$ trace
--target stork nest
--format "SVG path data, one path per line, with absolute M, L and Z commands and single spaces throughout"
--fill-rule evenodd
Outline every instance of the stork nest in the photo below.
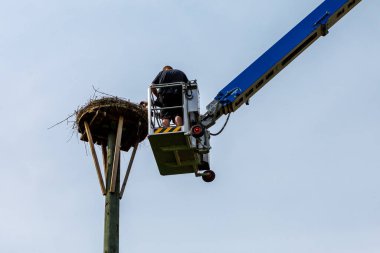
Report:
M 121 144 L 120 150 L 127 151 L 137 143 L 143 141 L 147 135 L 148 129 L 148 117 L 146 109 L 140 105 L 115 97 L 106 97 L 95 100 L 92 100 L 81 108 L 76 112 L 76 122 L 77 130 L 81 135 L 80 139 L 83 141 L 89 141 L 85 130 L 84 121 L 89 124 L 91 135 L 94 143 L 100 145 L 107 145 L 108 137 L 110 133 L 116 134 L 119 118 L 121 116 L 123 116 L 123 124 Z

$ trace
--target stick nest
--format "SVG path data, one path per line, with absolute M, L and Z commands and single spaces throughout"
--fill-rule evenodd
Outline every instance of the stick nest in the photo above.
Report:
M 80 139 L 83 141 L 88 141 L 87 135 L 85 129 L 84 123 L 85 121 L 89 124 L 91 133 L 94 143 L 101 145 L 107 145 L 108 136 L 112 133 L 116 134 L 117 127 L 120 115 L 124 117 L 121 144 L 121 150 L 128 151 L 130 147 L 135 145 L 136 143 L 144 140 L 147 135 L 148 122 L 147 111 L 140 105 L 115 97 L 105 97 L 96 100 L 92 100 L 82 107 L 76 112 L 76 124 L 78 131 L 81 135 Z

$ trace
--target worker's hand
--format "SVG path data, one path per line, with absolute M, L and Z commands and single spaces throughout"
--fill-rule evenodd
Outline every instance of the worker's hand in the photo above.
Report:
M 145 101 L 141 101 L 139 105 L 144 109 L 147 109 L 148 103 Z

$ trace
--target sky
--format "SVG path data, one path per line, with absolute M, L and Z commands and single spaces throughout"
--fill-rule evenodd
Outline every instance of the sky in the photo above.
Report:
M 330 30 L 329 35 L 317 41 L 254 96 L 249 106 L 243 106 L 232 115 L 223 133 L 211 140 L 211 167 L 216 173 L 215 181 L 208 184 L 191 174 L 160 177 L 148 140 L 140 144 L 120 209 L 120 252 L 243 253 L 341 253 L 380 253 L 380 81 L 378 65 L 380 32 L 380 2 L 363 1 Z M 118 0 L 66 1 L 17 0 L 0 2 L 0 79 L 1 95 L 0 155 L 1 167 L 0 239 L 1 253 L 103 252 L 104 203 L 88 146 L 80 141 L 72 122 L 66 122 L 48 131 L 48 127 L 66 118 L 93 96 L 93 86 L 101 91 L 138 102 L 146 99 L 147 88 L 162 66 L 169 65 L 184 71 L 190 79 L 197 79 L 200 87 L 202 112 L 220 90 L 322 2 L 322 0 L 238 0 L 232 1 Z M 124 153 L 121 160 L 122 172 L 126 169 L 130 154 Z M 222 118 L 210 131 L 217 132 L 224 122 Z

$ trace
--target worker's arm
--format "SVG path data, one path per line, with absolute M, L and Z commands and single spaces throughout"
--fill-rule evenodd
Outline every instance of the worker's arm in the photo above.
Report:
M 163 72 L 164 71 L 160 71 L 152 82 L 151 86 L 152 86 L 156 85 L 160 83 L 161 76 Z M 154 86 L 151 90 L 153 94 L 157 97 L 158 97 L 158 92 L 156 88 Z
M 153 94 L 157 97 L 158 97 L 158 92 L 156 88 L 152 88 L 151 90 Z M 153 82 L 152 85 L 154 85 Z
M 156 96 L 157 99 L 154 100 L 153 98 L 149 98 L 152 100 L 152 104 L 159 107 L 162 107 L 162 103 L 160 101 L 158 92 L 157 88 L 153 87 L 151 89 L 151 93 L 155 94 L 153 95 Z M 152 86 L 156 84 L 152 83 Z

